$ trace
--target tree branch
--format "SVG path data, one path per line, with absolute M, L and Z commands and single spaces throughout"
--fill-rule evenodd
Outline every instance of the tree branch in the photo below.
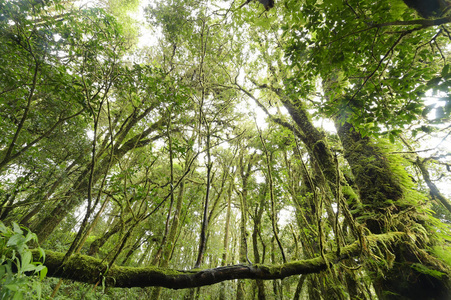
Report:
M 64 253 L 46 251 L 44 264 L 48 269 L 47 276 L 67 279 L 87 283 L 94 284 L 99 281 L 104 282 L 106 286 L 123 287 L 136 287 L 159 286 L 174 289 L 181 289 L 197 287 L 214 284 L 224 281 L 238 279 L 259 279 L 264 280 L 281 279 L 292 275 L 318 273 L 328 268 L 326 262 L 333 264 L 348 258 L 359 256 L 361 248 L 360 242 L 357 241 L 347 246 L 342 248 L 339 256 L 335 250 L 325 254 L 326 261 L 321 256 L 315 258 L 290 262 L 278 265 L 265 265 L 261 264 L 251 265 L 242 264 L 201 270 L 197 269 L 189 270 L 178 270 L 153 267 L 138 267 L 108 266 L 100 260 L 89 256 L 77 254 L 72 256 L 63 264 Z M 365 236 L 364 249 L 370 249 L 377 246 L 377 243 L 390 244 L 395 244 L 405 237 L 405 233 L 399 232 L 393 232 L 384 234 Z M 32 249 L 35 261 L 41 260 L 38 249 Z M 101 276 L 108 271 L 107 276 Z

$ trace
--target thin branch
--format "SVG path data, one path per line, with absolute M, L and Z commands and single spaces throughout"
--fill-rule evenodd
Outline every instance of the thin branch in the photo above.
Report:
M 304 134 L 298 130 L 298 128 L 280 118 L 273 116 L 259 100 L 253 96 L 250 92 L 246 90 L 237 83 L 235 83 L 239 90 L 241 91 L 251 98 L 265 113 L 272 121 L 290 130 L 295 133 L 295 135 L 299 137 L 301 140 L 305 141 L 305 138 L 306 139 Z M 268 88 L 270 87 L 264 86 L 259 86 L 264 88 Z

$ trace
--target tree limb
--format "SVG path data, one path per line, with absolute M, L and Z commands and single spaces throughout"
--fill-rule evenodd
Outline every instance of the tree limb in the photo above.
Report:
M 178 270 L 153 267 L 126 267 L 113 265 L 109 266 L 100 260 L 89 256 L 77 254 L 72 256 L 63 264 L 64 253 L 46 251 L 44 264 L 48 269 L 47 276 L 61 278 L 93 284 L 99 281 L 104 282 L 105 286 L 124 287 L 136 287 L 159 286 L 174 289 L 181 289 L 197 287 L 214 284 L 224 281 L 238 279 L 259 279 L 264 280 L 281 279 L 292 275 L 318 273 L 328 268 L 326 261 L 331 264 L 360 254 L 360 242 L 358 241 L 342 248 L 339 256 L 334 250 L 324 255 L 327 260 L 320 256 L 315 258 L 290 262 L 278 265 L 265 265 L 261 264 L 251 265 L 242 264 L 208 269 Z M 376 243 L 395 244 L 405 237 L 405 233 L 399 232 L 393 232 L 384 234 L 366 236 L 364 246 L 367 250 L 378 245 Z M 33 249 L 34 260 L 42 260 L 38 249 Z M 107 272 L 107 277 L 101 276 Z

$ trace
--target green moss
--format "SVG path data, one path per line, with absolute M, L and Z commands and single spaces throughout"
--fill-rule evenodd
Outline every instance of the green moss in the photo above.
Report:
M 62 261 L 65 255 L 64 253 L 51 251 L 49 250 L 45 250 L 45 255 L 44 259 L 40 259 L 40 255 L 39 251 L 36 250 L 38 249 L 32 249 L 33 256 L 35 260 L 39 260 L 43 262 L 44 264 L 57 265 Z
M 434 246 L 432 249 L 432 253 L 449 267 L 451 267 L 451 247 L 446 245 L 442 245 L 438 246 Z
M 342 192 L 346 199 L 351 203 L 358 202 L 359 200 L 358 196 L 355 192 L 353 188 L 349 186 L 342 186 Z
M 419 272 L 427 275 L 432 276 L 438 279 L 442 279 L 443 276 L 446 276 L 446 273 L 441 272 L 433 269 L 431 269 L 426 266 L 422 264 L 416 263 L 415 263 L 411 265 L 411 268 Z

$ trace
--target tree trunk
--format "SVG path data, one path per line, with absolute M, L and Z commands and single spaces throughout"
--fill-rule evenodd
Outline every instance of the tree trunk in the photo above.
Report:
M 251 155 L 247 164 L 245 166 L 243 156 L 240 157 L 240 163 L 239 167 L 242 184 L 240 193 L 239 194 L 241 202 L 240 205 L 241 218 L 240 221 L 240 235 L 239 258 L 239 262 L 243 264 L 248 263 L 247 244 L 247 232 L 246 228 L 247 222 L 247 216 L 248 212 L 247 209 L 248 181 L 251 171 L 253 164 L 253 155 Z M 237 290 L 236 299 L 239 300 L 244 299 L 245 293 L 245 284 L 243 280 L 238 280 L 237 286 Z
M 231 181 L 230 179 L 230 183 L 227 195 L 227 208 L 225 224 L 225 230 L 224 235 L 223 246 L 222 265 L 224 266 L 228 263 L 229 242 L 230 221 L 231 215 L 231 203 L 233 184 L 233 176 Z M 225 282 L 221 284 L 220 291 L 219 299 L 221 300 L 225 300 L 226 298 L 225 287 L 226 289 L 226 284 Z
M 301 275 L 299 278 L 295 293 L 293 297 L 293 300 L 299 300 L 301 295 L 302 289 L 305 281 L 306 275 Z
M 175 247 L 176 237 L 177 230 L 178 230 L 183 201 L 184 191 L 184 182 L 182 181 L 179 186 L 179 189 L 176 202 L 176 206 L 168 236 L 165 242 L 161 247 L 161 257 L 159 260 L 159 266 L 164 268 L 168 267 L 172 252 Z M 155 299 L 155 300 L 159 299 L 161 292 L 161 287 L 156 287 L 153 291 L 150 299 Z M 188 167 L 188 160 L 186 164 Z
M 364 220 L 368 229 L 374 233 L 383 233 L 393 231 L 406 231 L 415 236 L 417 244 L 401 244 L 387 252 L 388 255 L 395 255 L 393 266 L 382 276 L 377 276 L 377 271 L 373 275 L 373 284 L 380 299 L 449 299 L 451 295 L 451 282 L 444 267 L 433 257 L 426 252 L 427 247 L 433 243 L 433 234 L 429 237 L 422 236 L 420 232 L 415 232 L 415 228 L 424 228 L 426 219 L 422 219 L 420 204 L 415 204 L 413 200 L 409 200 L 406 188 L 401 185 L 400 180 L 394 170 L 395 166 L 391 165 L 382 150 L 367 137 L 362 137 L 350 123 L 337 123 L 338 133 L 345 151 L 345 156 L 351 168 L 360 192 L 361 201 L 365 206 L 365 211 L 360 213 L 360 218 Z M 387 219 L 385 215 L 391 215 Z M 435 274 L 444 274 L 439 276 Z
M 261 262 L 258 244 L 258 237 L 261 236 L 261 220 L 263 215 L 266 199 L 266 195 L 268 183 L 268 178 L 265 184 L 260 188 L 259 199 L 259 204 L 256 206 L 254 220 L 254 227 L 252 235 L 252 239 L 254 256 L 254 263 L 257 264 L 261 263 Z M 257 279 L 255 283 L 257 289 L 258 295 L 258 300 L 265 300 L 266 298 L 265 287 L 263 281 Z

